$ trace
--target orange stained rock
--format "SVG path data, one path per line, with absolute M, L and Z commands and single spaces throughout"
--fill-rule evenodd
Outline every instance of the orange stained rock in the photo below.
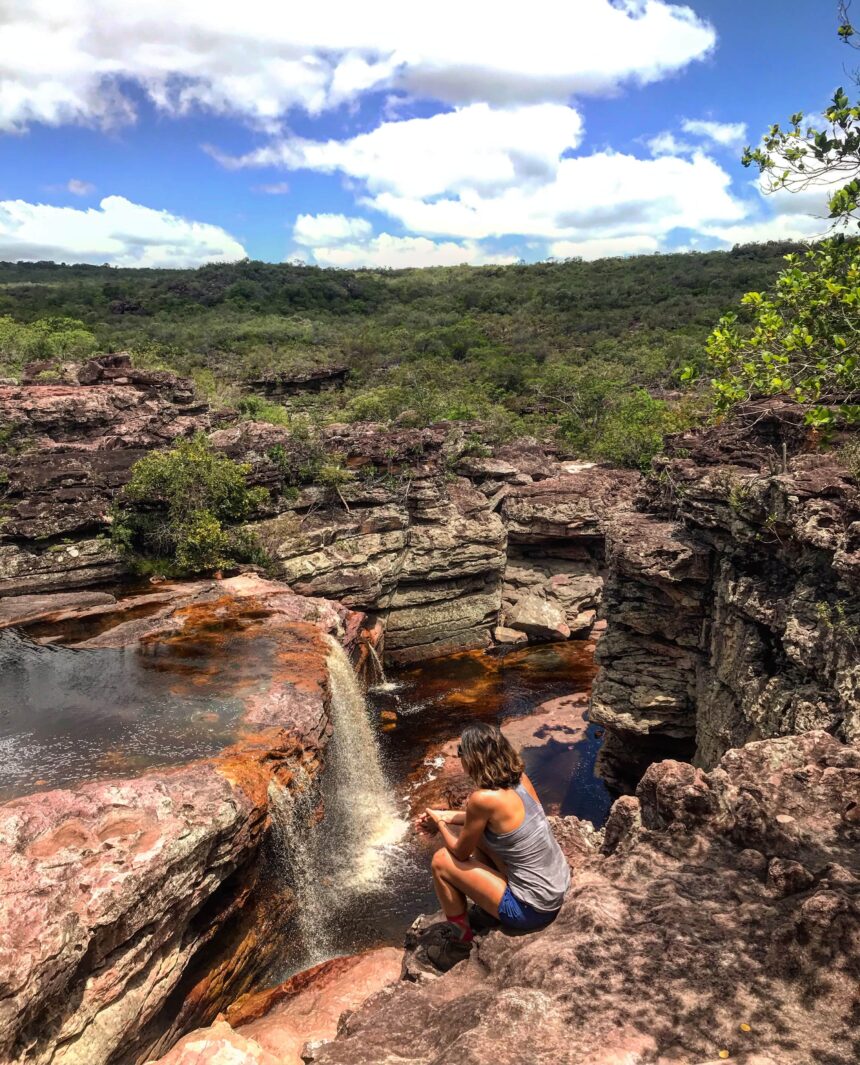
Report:
M 274 775 L 284 784 L 281 775 L 290 772 L 283 763 L 292 758 L 301 759 L 304 752 L 301 743 L 295 735 L 285 729 L 271 728 L 245 733 L 237 743 L 226 749 L 214 759 L 218 772 L 243 791 L 260 811 L 267 808 L 269 783 Z
M 82 849 L 90 843 L 96 844 L 91 827 L 76 819 L 65 822 L 53 831 L 46 833 L 31 843 L 26 852 L 28 857 L 38 859 L 51 857 L 66 849 Z
M 336 1034 L 339 1017 L 346 1011 L 354 1010 L 381 988 L 398 980 L 401 968 L 402 950 L 387 947 L 323 963 L 269 991 L 240 1000 L 226 1013 L 227 1021 L 243 1035 L 274 1055 L 282 1065 L 300 1065 L 302 1046 L 309 1040 L 332 1038 Z

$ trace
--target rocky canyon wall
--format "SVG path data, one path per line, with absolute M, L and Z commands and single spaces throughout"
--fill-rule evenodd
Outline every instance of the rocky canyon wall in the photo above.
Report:
M 814 449 L 797 406 L 777 400 L 749 405 L 728 424 L 675 439 L 642 488 L 636 511 L 616 516 L 607 532 L 608 577 L 603 606 L 609 628 L 597 651 L 601 667 L 594 689 L 592 716 L 612 730 L 602 761 L 604 771 L 623 781 L 635 780 L 649 762 L 677 748 L 695 756 L 697 763 L 711 768 L 727 750 L 754 740 L 822 728 L 848 741 L 860 737 L 860 498 L 857 481 L 840 460 L 839 448 Z
M 653 758 L 673 754 L 713 766 L 724 751 L 748 740 L 816 728 L 856 736 L 860 634 L 860 511 L 857 482 L 839 461 L 837 452 L 813 448 L 798 408 L 779 400 L 752 405 L 729 423 L 676 440 L 646 480 L 634 473 L 563 461 L 533 441 L 487 449 L 476 442 L 476 426 L 443 424 L 424 429 L 386 428 L 370 424 L 330 425 L 320 440 L 355 476 L 337 489 L 314 486 L 286 490 L 279 458 L 293 446 L 288 429 L 213 414 L 187 383 L 170 374 L 136 371 L 125 356 L 106 356 L 67 372 L 67 383 L 0 387 L 0 417 L 6 450 L 1 458 L 0 613 L 22 594 L 94 585 L 126 572 L 108 537 L 110 505 L 137 457 L 182 435 L 205 431 L 215 446 L 252 466 L 251 480 L 270 490 L 270 502 L 252 528 L 271 559 L 271 572 L 300 594 L 331 597 L 378 617 L 388 661 L 407 662 L 487 645 L 588 635 L 600 609 L 608 627 L 598 649 L 601 670 L 594 692 L 593 716 L 610 730 L 602 760 L 604 773 L 630 787 Z
M 593 509 L 567 530 L 563 516 L 548 522 L 545 536 L 536 517 L 552 510 L 552 488 L 530 501 L 531 486 L 566 476 L 565 466 L 532 442 L 499 449 L 492 457 L 472 439 L 476 426 L 443 424 L 425 429 L 392 429 L 370 424 L 327 426 L 319 443 L 348 467 L 355 477 L 338 488 L 286 486 L 281 459 L 293 449 L 292 434 L 284 428 L 213 414 L 188 383 L 170 374 L 135 370 L 127 357 L 117 354 L 63 370 L 63 383 L 45 384 L 35 372 L 22 386 L 0 386 L 0 516 L 0 607 L 12 597 L 91 586 L 123 576 L 128 570 L 109 540 L 110 507 L 134 463 L 149 449 L 168 446 L 174 438 L 205 431 L 216 448 L 252 466 L 251 481 L 270 489 L 269 503 L 251 528 L 271 559 L 271 572 L 301 594 L 327 596 L 378 615 L 384 623 L 386 655 L 390 661 L 406 662 L 489 645 L 497 628 L 510 629 L 509 640 L 562 638 L 590 631 L 601 588 L 602 544 Z

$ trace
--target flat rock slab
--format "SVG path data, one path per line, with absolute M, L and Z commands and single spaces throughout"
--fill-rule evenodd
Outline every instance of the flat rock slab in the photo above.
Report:
M 26 595 L 11 597 L 0 597 L 0 627 L 14 626 L 72 609 L 81 609 L 89 607 L 112 605 L 116 603 L 116 597 L 110 593 L 94 591 L 83 591 L 38 595 Z

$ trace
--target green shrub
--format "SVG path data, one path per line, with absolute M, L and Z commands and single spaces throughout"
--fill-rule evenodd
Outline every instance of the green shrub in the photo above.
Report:
M 619 399 L 603 420 L 599 432 L 593 442 L 590 451 L 594 456 L 605 459 L 617 465 L 645 470 L 650 466 L 652 460 L 662 449 L 665 436 L 682 428 L 681 416 L 662 400 L 656 399 L 643 389 L 638 389 L 631 394 Z
M 860 420 L 860 317 L 860 243 L 836 239 L 824 243 L 801 256 L 793 254 L 784 257 L 789 266 L 781 272 L 772 293 L 748 292 L 740 302 L 752 311 L 752 326 L 741 327 L 735 314 L 725 315 L 707 341 L 707 370 L 712 375 L 711 388 L 715 408 L 719 413 L 753 397 L 785 393 L 808 405 L 807 424 L 824 427 L 841 418 L 851 421 Z M 682 378 L 693 381 L 697 373 L 688 367 Z
M 245 395 L 235 403 L 235 407 L 246 420 L 265 422 L 275 425 L 289 426 L 291 422 L 290 416 L 286 408 L 263 397 L 255 395 Z
M 95 335 L 87 329 L 83 322 L 69 317 L 54 317 L 39 319 L 30 323 L 21 323 L 7 315 L 0 317 L 0 367 L 5 371 L 15 375 L 26 362 L 44 359 L 82 359 L 94 353 L 98 347 Z
M 247 487 L 248 465 L 237 463 L 215 451 L 203 434 L 181 441 L 169 450 L 150 453 L 136 463 L 115 507 L 112 534 L 113 541 L 134 560 L 160 559 L 166 572 L 179 575 L 218 569 L 240 561 L 256 561 L 254 547 L 242 531 L 229 528 L 249 519 L 268 497 L 266 489 Z

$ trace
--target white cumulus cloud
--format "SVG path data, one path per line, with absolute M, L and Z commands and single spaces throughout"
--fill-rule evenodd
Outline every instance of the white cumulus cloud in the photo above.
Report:
M 348 217 L 342 214 L 323 213 L 315 215 L 301 213 L 296 220 L 293 231 L 293 237 L 297 244 L 309 246 L 330 246 L 358 239 L 365 239 L 372 234 L 372 226 L 367 220 L 359 217 Z
M 795 240 L 799 241 L 819 239 L 825 236 L 829 224 L 827 220 L 797 213 L 783 213 L 768 219 L 761 219 L 730 226 L 704 226 L 701 233 L 718 240 L 728 246 L 756 242 Z
M 718 145 L 729 148 L 742 147 L 747 137 L 747 127 L 745 123 L 729 123 L 706 120 L 699 120 L 685 119 L 682 124 L 682 128 L 685 133 L 702 138 Z
M 0 201 L 0 260 L 23 261 L 51 260 L 73 263 L 106 263 L 128 267 L 192 267 L 214 261 L 234 261 L 245 257 L 245 250 L 231 235 L 218 226 L 185 219 L 164 211 L 136 204 L 120 196 L 109 196 L 101 200 L 98 208 L 82 209 L 31 203 L 20 200 Z
M 278 165 L 327 173 L 338 171 L 365 182 L 371 191 L 392 191 L 404 196 L 429 197 L 467 186 L 485 192 L 513 185 L 530 185 L 553 177 L 562 153 L 580 143 L 583 123 L 576 109 L 558 104 L 544 104 L 496 110 L 483 103 L 428 117 L 384 122 L 370 132 L 345 140 L 316 141 L 288 137 L 238 158 L 216 156 L 231 168 Z
M 397 268 L 462 265 L 507 264 L 517 261 L 515 254 L 486 252 L 477 242 L 434 241 L 424 237 L 383 234 L 361 241 L 352 241 L 330 246 L 319 246 L 301 251 L 298 256 L 321 266 L 346 268 L 363 267 Z
M 730 193 L 731 177 L 709 157 L 699 152 L 690 159 L 668 156 L 644 160 L 628 154 L 607 151 L 560 160 L 553 180 L 539 186 L 514 186 L 486 196 L 468 187 L 455 197 L 421 199 L 385 192 L 369 200 L 374 208 L 394 218 L 409 230 L 431 235 L 476 239 L 516 234 L 553 239 L 583 240 L 598 236 L 604 238 L 648 235 L 659 238 L 677 227 L 696 229 L 708 222 L 734 223 L 744 218 L 748 208 Z
M 623 236 L 604 238 L 597 237 L 579 241 L 555 241 L 549 245 L 550 256 L 557 258 L 573 258 L 578 257 L 588 261 L 602 258 L 643 254 L 651 254 L 662 251 L 660 241 L 654 237 L 646 235 Z
M 715 44 L 715 29 L 685 5 L 662 0 L 534 0 L 526 7 L 511 0 L 439 0 L 425 11 L 399 0 L 376 0 L 367 6 L 344 0 L 313 4 L 275 4 L 268 0 L 246 0 L 241 5 L 217 0 L 151 0 L 136 4 L 121 0 L 6 0 L 0 7 L 0 130 L 23 130 L 36 121 L 53 125 L 80 123 L 110 125 L 134 120 L 135 98 L 124 87 L 133 83 L 157 108 L 175 115 L 198 109 L 241 117 L 272 129 L 292 107 L 316 114 L 377 88 L 457 105 L 481 101 L 502 104 L 567 100 L 574 93 L 611 91 L 626 81 L 644 85 L 681 69 L 708 54 Z
M 683 155 L 692 153 L 695 149 L 693 145 L 680 140 L 670 131 L 664 131 L 651 138 L 646 142 L 652 156 L 675 155 Z

